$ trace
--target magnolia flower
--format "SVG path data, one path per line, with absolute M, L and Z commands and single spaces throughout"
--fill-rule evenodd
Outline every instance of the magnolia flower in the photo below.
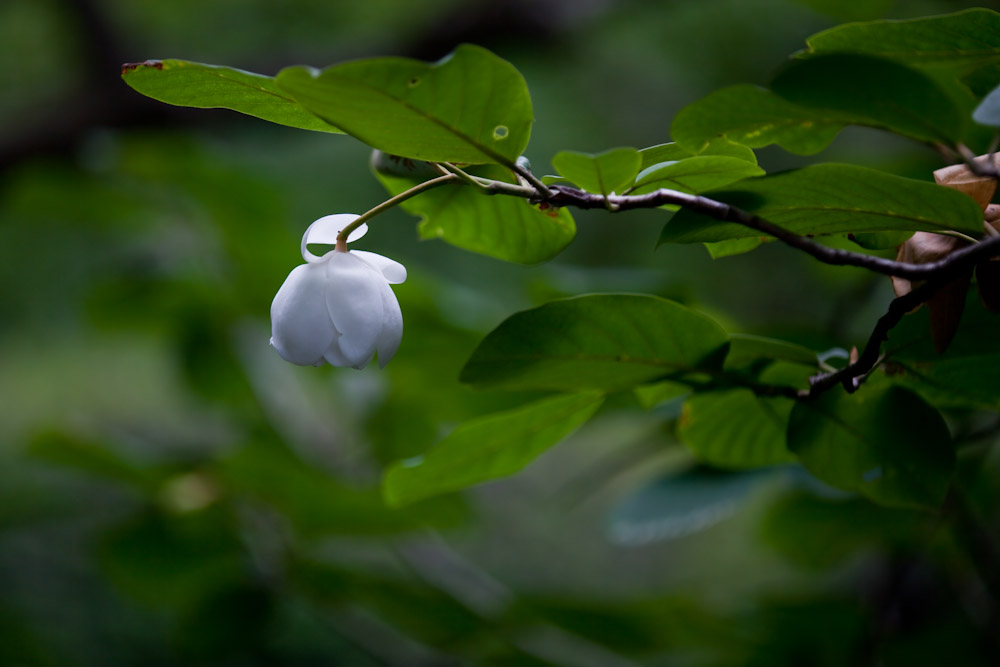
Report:
M 271 305 L 272 336 L 270 342 L 282 358 L 294 364 L 319 366 L 328 361 L 333 366 L 364 368 L 377 353 L 380 367 L 384 368 L 398 350 L 402 333 L 402 318 L 397 299 L 389 285 L 405 282 L 407 269 L 395 261 L 371 252 L 332 250 L 319 257 L 307 249 L 308 244 L 335 244 L 338 233 L 359 216 L 351 214 L 337 214 L 323 217 L 313 222 L 302 237 L 301 251 L 306 263 L 293 269 L 277 293 Z M 348 243 L 366 234 L 367 226 L 362 225 L 350 234 Z

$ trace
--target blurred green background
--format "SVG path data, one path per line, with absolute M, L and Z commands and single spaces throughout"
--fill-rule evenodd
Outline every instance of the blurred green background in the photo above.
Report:
M 424 451 L 463 419 L 522 403 L 526 396 L 465 390 L 457 373 L 480 338 L 512 312 L 564 295 L 601 291 L 641 291 L 676 299 L 716 317 L 729 331 L 777 336 L 821 350 L 860 343 L 893 294 L 888 281 L 855 270 L 830 268 L 777 246 L 714 262 L 700 246 L 654 248 L 663 212 L 574 212 L 580 236 L 559 258 L 544 266 L 518 267 L 417 238 L 414 219 L 397 210 L 378 219 L 362 246 L 405 263 L 410 279 L 397 289 L 406 328 L 398 355 L 385 371 L 293 367 L 268 348 L 270 300 L 299 257 L 299 238 L 311 220 L 330 213 L 363 212 L 385 197 L 368 168 L 368 149 L 350 138 L 291 130 L 225 111 L 176 109 L 143 98 L 119 81 L 120 63 L 173 57 L 273 74 L 286 65 L 395 54 L 435 60 L 462 42 L 477 42 L 511 61 L 527 78 L 537 118 L 528 154 L 538 174 L 557 151 L 662 144 L 677 110 L 721 85 L 763 82 L 809 35 L 844 20 L 929 15 L 975 6 L 960 1 L 680 0 L 197 1 L 5 0 L 0 8 L 0 612 L 0 665 L 764 665 L 916 664 L 944 649 L 956 665 L 990 664 L 996 641 L 983 638 L 994 613 L 950 535 L 934 516 L 882 509 L 824 488 L 796 469 L 737 474 L 699 468 L 674 437 L 678 405 L 644 411 L 627 395 L 613 397 L 594 421 L 515 477 L 395 511 L 383 506 L 377 483 L 386 464 Z M 872 131 L 849 130 L 816 160 L 849 161 L 926 179 L 941 159 L 929 150 Z M 804 164 L 805 160 L 769 148 L 758 153 L 768 172 Z M 995 455 L 971 485 L 982 498 L 996 500 Z

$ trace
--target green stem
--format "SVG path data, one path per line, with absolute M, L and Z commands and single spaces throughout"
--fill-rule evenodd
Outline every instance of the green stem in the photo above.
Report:
M 346 244 L 350 233 L 374 217 L 417 195 L 446 183 L 459 181 L 459 177 L 452 173 L 450 173 L 421 183 L 379 204 L 361 215 L 340 231 L 337 237 L 336 249 L 343 252 L 347 251 Z

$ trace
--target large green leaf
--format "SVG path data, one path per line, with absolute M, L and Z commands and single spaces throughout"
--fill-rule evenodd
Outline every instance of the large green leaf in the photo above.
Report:
M 485 338 L 473 353 L 462 372 L 461 381 L 480 386 L 501 387 L 509 389 L 606 390 L 622 389 L 657 379 L 720 369 L 728 346 L 728 336 L 714 321 L 677 303 L 653 296 L 624 294 L 596 294 L 555 301 L 511 316 Z
M 915 393 L 898 386 L 883 387 L 867 385 L 852 395 L 838 389 L 826 392 L 814 400 L 798 402 L 792 410 L 788 428 L 788 446 L 815 476 L 842 489 L 858 492 L 883 504 L 918 507 L 938 507 L 944 499 L 955 463 L 954 447 L 947 426 L 939 413 Z
M 641 157 L 637 149 L 625 147 L 614 149 L 597 154 L 592 154 L 569 151 L 560 152 L 553 157 L 552 164 L 561 175 L 581 188 L 589 192 L 608 195 L 613 192 L 620 194 L 633 183 L 640 169 Z
M 710 192 L 708 196 L 757 215 L 800 235 L 896 230 L 925 231 L 955 230 L 978 236 L 982 231 L 982 211 L 971 198 L 957 191 L 930 183 L 909 179 L 862 167 L 834 164 L 822 164 L 743 181 L 736 190 Z M 664 227 L 659 243 L 714 242 L 737 238 L 760 237 L 761 232 L 733 223 L 720 222 L 689 210 L 682 210 Z
M 635 181 L 634 189 L 628 194 L 642 194 L 664 188 L 695 194 L 708 190 L 725 186 L 750 177 L 763 175 L 764 171 L 756 165 L 738 158 L 722 156 L 695 156 L 680 161 L 660 163 L 643 170 Z
M 862 54 L 837 53 L 820 55 L 791 62 L 771 83 L 772 90 L 790 102 L 813 110 L 821 118 L 831 117 L 845 124 L 868 126 L 888 130 L 923 142 L 953 144 L 962 140 L 970 107 L 965 108 L 971 100 L 963 100 L 953 91 L 946 90 L 927 74 L 890 60 Z
M 530 264 L 545 261 L 562 251 L 575 238 L 576 226 L 567 208 L 542 208 L 517 197 L 487 196 L 472 187 L 458 184 L 445 186 L 426 192 L 403 203 L 404 209 L 422 218 L 418 228 L 423 239 L 440 239 L 461 248 L 507 261 Z M 413 187 L 418 181 L 378 171 L 377 177 L 393 195 Z M 476 175 L 502 180 L 508 177 L 500 166 L 489 165 L 471 170 Z
M 759 398 L 746 388 L 725 391 L 698 393 L 689 398 L 685 404 L 677 436 L 692 450 L 699 461 L 725 468 L 753 468 L 790 462 L 796 460 L 786 447 L 786 430 L 789 416 L 794 401 L 787 398 Z
M 463 44 L 451 55 L 434 64 L 409 59 L 392 57 L 361 60 L 333 66 L 321 71 L 301 66 L 283 69 L 276 78 L 277 85 L 307 109 L 369 145 L 389 153 L 410 158 L 440 162 L 513 164 L 527 146 L 533 117 L 530 96 L 524 79 L 512 65 L 481 47 Z
M 937 68 L 942 66 L 969 68 L 1000 60 L 1000 14 L 988 9 L 976 8 L 947 15 L 899 21 L 887 20 L 841 25 L 814 35 L 806 41 L 811 53 L 848 52 L 875 54 L 910 64 Z
M 719 90 L 684 108 L 676 115 L 671 128 L 671 134 L 675 141 L 696 154 L 711 140 L 720 137 L 754 148 L 777 144 L 791 152 L 802 155 L 810 155 L 825 149 L 846 124 L 838 113 L 825 111 L 799 106 L 763 88 L 752 85 L 736 85 Z
M 338 133 L 342 131 L 308 111 L 286 93 L 276 86 L 274 78 L 241 70 L 180 60 L 169 59 L 130 64 L 123 67 L 122 76 L 125 82 L 138 92 L 159 101 L 174 105 L 201 108 L 222 108 L 229 109 L 279 124 L 302 129 Z
M 384 497 L 390 505 L 398 506 L 431 496 L 461 489 L 485 481 L 510 475 L 520 470 L 544 451 L 562 440 L 590 418 L 605 399 L 600 392 L 588 392 L 548 398 L 526 406 L 463 423 L 424 455 L 398 463 L 387 471 L 383 486 Z

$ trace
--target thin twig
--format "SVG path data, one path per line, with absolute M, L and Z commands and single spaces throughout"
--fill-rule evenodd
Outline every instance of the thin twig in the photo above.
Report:
M 583 208 L 606 208 L 607 202 L 615 205 L 617 210 L 653 208 L 667 204 L 673 204 L 708 216 L 720 221 L 736 223 L 774 237 L 791 246 L 802 251 L 827 264 L 865 268 L 877 273 L 914 280 L 925 280 L 942 276 L 952 276 L 982 260 L 1000 254 L 1000 241 L 994 238 L 955 251 L 945 259 L 925 264 L 906 263 L 825 246 L 805 237 L 789 231 L 764 219 L 727 204 L 701 196 L 665 189 L 641 195 L 606 197 L 569 187 L 556 185 L 551 187 L 551 196 L 542 200 L 550 205 Z

